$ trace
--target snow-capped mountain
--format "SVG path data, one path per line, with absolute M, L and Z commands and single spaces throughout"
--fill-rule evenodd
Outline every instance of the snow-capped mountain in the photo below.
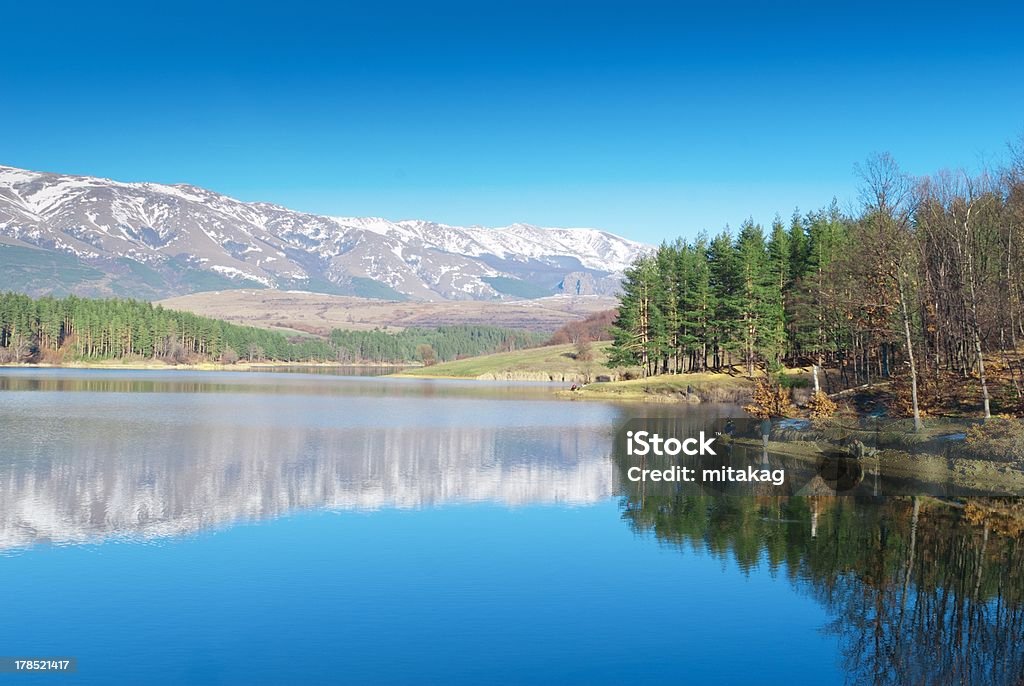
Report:
M 650 247 L 595 229 L 548 229 L 519 223 L 504 228 L 458 227 L 425 221 L 319 216 L 260 202 L 243 202 L 193 185 L 119 182 L 106 179 L 36 172 L 0 166 L 0 288 L 37 292 L 67 292 L 161 297 L 197 291 L 260 286 L 413 300 L 527 298 L 563 293 L 612 293 L 618 288 L 623 269 Z

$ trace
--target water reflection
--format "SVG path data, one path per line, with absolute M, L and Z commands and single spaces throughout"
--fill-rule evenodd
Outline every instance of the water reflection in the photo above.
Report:
M 592 503 L 612 494 L 612 477 L 606 460 L 601 458 L 607 438 L 581 427 L 569 431 L 555 428 L 502 431 L 494 428 L 377 428 L 336 430 L 306 427 L 283 431 L 278 427 L 208 425 L 185 433 L 157 425 L 149 429 L 150 446 L 136 451 L 135 426 L 106 426 L 88 433 L 76 421 L 59 441 L 33 444 L 47 453 L 30 459 L 5 459 L 0 466 L 0 549 L 42 541 L 80 542 L 110 535 L 149 537 L 178 534 L 239 519 L 261 519 L 309 507 L 372 509 L 386 506 L 417 507 L 451 502 L 489 500 L 509 504 L 549 502 Z
M 324 368 L 312 374 L 286 367 L 273 370 L 248 371 L 136 370 L 14 369 L 0 369 L 0 391 L 28 391 L 106 393 L 248 393 L 274 395 L 379 396 L 419 397 L 439 393 L 472 397 L 533 397 L 549 399 L 551 384 L 531 382 L 512 382 L 496 384 L 481 384 L 475 380 L 421 379 L 381 376 L 382 368 Z
M 615 444 L 617 432 L 633 414 L 669 416 L 675 432 L 695 434 L 717 421 L 727 408 L 632 407 L 548 400 L 548 389 L 529 385 L 298 377 L 286 373 L 269 380 L 259 374 L 102 372 L 0 373 L 0 553 L 18 551 L 43 542 L 73 544 L 123 538 L 152 540 L 315 508 L 358 510 L 474 502 L 587 504 L 620 496 L 622 517 L 629 526 L 687 554 L 697 552 L 735 561 L 746 574 L 782 576 L 828 612 L 826 631 L 836 638 L 841 663 L 852 684 L 1020 684 L 1024 674 L 1024 504 L 1015 500 L 974 500 L 959 508 L 930 498 L 842 498 L 764 493 L 738 497 L 655 488 L 626 481 Z M 751 454 L 737 446 L 735 459 L 774 467 L 779 458 L 758 447 Z M 636 591 L 631 575 L 619 574 L 622 595 Z M 707 595 L 731 593 L 723 584 Z M 611 515 L 607 526 L 621 526 Z
M 40 542 L 81 543 L 118 537 L 145 538 L 178 535 L 239 520 L 263 519 L 306 508 L 371 509 L 386 507 L 416 508 L 446 503 L 489 501 L 512 505 L 531 503 L 591 503 L 613 496 L 615 475 L 609 459 L 613 428 L 623 411 L 607 405 L 550 401 L 547 389 L 536 385 L 315 378 L 275 376 L 272 393 L 258 374 L 106 372 L 61 372 L 0 377 L 0 387 L 24 389 L 0 394 L 0 550 L 23 548 Z
M 750 575 L 762 570 L 784 575 L 828 610 L 832 620 L 825 629 L 838 638 L 842 664 L 851 683 L 896 684 L 1020 684 L 1024 674 L 1024 503 L 1016 500 L 975 500 L 960 508 L 931 499 L 911 498 L 868 499 L 817 497 L 726 498 L 694 495 L 654 496 L 631 492 L 623 499 L 623 518 L 638 531 L 652 531 L 658 539 L 686 550 L 697 550 L 736 560 Z

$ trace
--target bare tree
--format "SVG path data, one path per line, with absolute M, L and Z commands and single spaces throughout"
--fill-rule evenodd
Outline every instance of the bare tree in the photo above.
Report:
M 575 344 L 575 360 L 582 362 L 592 362 L 594 358 L 593 346 L 590 341 L 586 336 L 581 336 Z
M 254 342 L 248 344 L 247 349 L 248 361 L 250 362 L 262 360 L 264 352 L 261 346 Z
M 424 366 L 431 366 L 437 363 L 437 356 L 433 347 L 427 343 L 422 343 L 417 346 L 417 354 Z
M 932 198 L 932 213 L 929 218 L 930 230 L 939 234 L 941 258 L 947 262 L 953 271 L 953 284 L 958 287 L 952 290 L 960 301 L 954 306 L 962 312 L 962 323 L 968 338 L 972 361 L 971 365 L 977 373 L 982 394 L 984 418 L 991 418 L 990 397 L 984 357 L 984 348 L 980 313 L 981 305 L 979 294 L 983 289 L 983 272 L 978 266 L 979 254 L 984 249 L 981 224 L 984 214 L 993 208 L 994 197 L 988 175 L 972 178 L 962 171 L 942 173 L 928 182 Z
M 879 270 L 879 275 L 897 289 L 904 338 L 911 378 L 912 407 L 915 431 L 920 431 L 922 427 L 919 404 L 918 373 L 911 330 L 911 312 L 908 302 L 908 295 L 913 267 L 911 263 L 913 252 L 909 247 L 912 243 L 911 222 L 915 205 L 910 178 L 900 170 L 894 159 L 887 152 L 870 158 L 864 166 L 857 165 L 857 172 L 865 184 L 862 190 L 864 203 L 868 209 L 867 222 L 874 232 L 880 249 L 876 266 Z
M 5 347 L 0 347 L 0 363 L 19 363 L 25 361 L 30 355 L 32 351 L 32 347 L 28 339 L 23 334 L 15 334 L 8 339 L 8 345 Z

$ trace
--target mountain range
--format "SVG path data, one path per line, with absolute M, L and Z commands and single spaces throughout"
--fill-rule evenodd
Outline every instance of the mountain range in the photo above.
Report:
M 38 294 L 118 295 L 147 299 L 234 288 L 263 288 L 306 291 L 397 300 L 508 300 L 537 298 L 555 294 L 604 295 L 617 293 L 625 267 L 651 247 L 597 229 L 561 229 L 519 224 L 498 228 L 460 227 L 427 221 L 325 216 L 301 212 L 266 202 L 245 202 L 192 185 L 120 182 L 101 178 L 29 171 L 0 165 L 0 289 Z

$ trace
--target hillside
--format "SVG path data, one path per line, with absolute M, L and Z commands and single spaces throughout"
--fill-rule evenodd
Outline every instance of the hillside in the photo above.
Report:
M 197 294 L 160 301 L 163 306 L 242 324 L 282 330 L 301 331 L 326 336 L 334 329 L 367 330 L 376 328 L 399 329 L 410 327 L 432 327 L 463 324 L 488 325 L 550 333 L 569 321 L 581 319 L 590 314 L 614 306 L 616 299 L 602 296 L 555 296 L 536 300 L 505 302 L 399 302 L 299 292 L 264 290 L 235 290 Z
M 570 383 L 583 383 L 595 379 L 600 375 L 609 375 L 618 379 L 618 373 L 606 367 L 607 355 L 606 345 L 592 346 L 593 358 L 590 362 L 576 359 L 576 348 L 571 345 L 556 345 L 518 351 L 481 356 L 404 371 L 401 375 L 433 377 L 472 378 L 490 380 L 552 381 Z
M 197 365 L 215 363 L 233 365 L 240 361 L 391 365 L 442 362 L 499 350 L 516 350 L 540 345 L 549 338 L 547 334 L 487 325 L 462 325 L 431 328 L 408 328 L 394 333 L 378 329 L 369 331 L 333 330 L 328 337 L 289 335 L 263 327 L 244 326 L 136 300 L 65 298 L 32 298 L 23 294 L 0 293 L 0 364 L 89 364 L 113 362 L 147 365 L 153 362 Z

